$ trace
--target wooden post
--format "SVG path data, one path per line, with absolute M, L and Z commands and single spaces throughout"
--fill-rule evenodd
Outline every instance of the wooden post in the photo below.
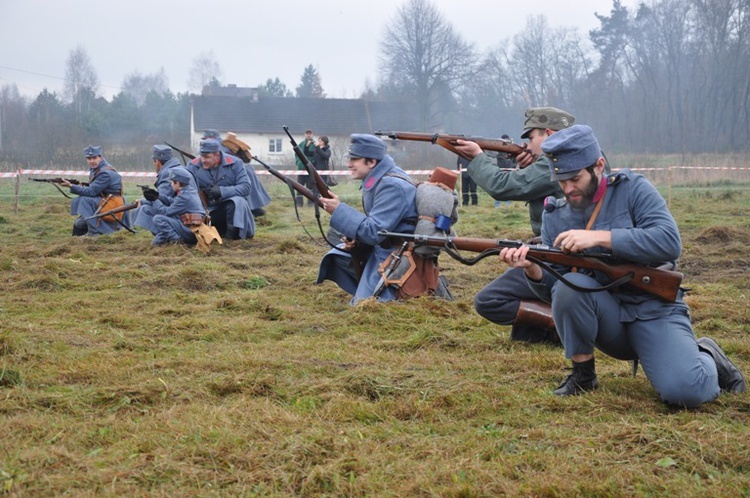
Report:
M 20 175 L 21 168 L 19 167 L 16 174 L 15 188 L 14 209 L 14 214 L 18 216 L 19 203 L 20 187 L 21 173 Z
M 673 176 L 673 168 L 672 166 L 668 166 L 668 198 L 667 200 L 668 208 L 671 209 L 672 190 Z

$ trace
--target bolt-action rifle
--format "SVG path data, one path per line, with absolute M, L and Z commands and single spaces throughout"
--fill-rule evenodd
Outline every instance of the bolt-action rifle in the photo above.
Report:
M 105 211 L 97 212 L 93 215 L 85 218 L 85 222 L 94 219 L 104 219 L 104 221 L 114 221 L 132 233 L 136 233 L 135 231 L 123 223 L 120 218 L 115 215 L 137 208 L 140 202 L 136 201 L 134 202 Z
M 177 152 L 181 154 L 184 163 L 190 162 L 188 161 L 196 158 L 196 156 L 195 155 L 189 152 L 183 150 L 165 141 L 164 144 L 168 146 Z
M 59 177 L 57 178 L 29 178 L 30 181 L 49 183 L 53 184 L 58 191 L 64 196 L 69 199 L 71 198 L 60 186 L 63 182 L 67 182 L 74 185 L 88 186 L 90 184 L 85 182 L 81 182 L 76 179 L 64 179 Z
M 385 136 L 394 140 L 418 141 L 427 142 L 439 145 L 465 159 L 470 160 L 472 159 L 456 149 L 457 140 L 469 141 L 477 143 L 482 150 L 486 150 L 505 153 L 514 157 L 524 152 L 528 151 L 528 149 L 509 140 L 501 139 L 493 139 L 460 135 L 420 133 L 414 132 L 388 131 L 378 131 L 373 134 L 380 136 Z
M 331 198 L 329 187 L 301 149 L 289 131 L 287 126 L 282 127 L 288 136 L 293 147 L 295 154 L 305 168 L 308 174 L 314 178 L 315 185 L 321 196 L 328 198 Z
M 323 208 L 323 204 L 317 195 L 305 186 L 283 174 L 271 166 L 265 163 L 256 156 L 251 157 L 264 167 L 271 174 L 287 184 L 291 193 L 298 221 L 301 221 L 297 210 L 295 198 L 295 191 L 299 193 L 314 203 L 315 203 L 315 216 L 320 232 L 327 244 L 333 248 L 341 249 L 336 247 L 336 244 L 329 241 L 323 230 L 320 218 L 319 208 Z M 367 259 L 369 248 L 357 246 L 352 250 L 348 251 L 351 255 L 353 266 L 358 277 L 360 277 Z
M 583 292 L 592 292 L 608 290 L 623 286 L 649 293 L 669 302 L 674 302 L 677 298 L 684 274 L 675 271 L 650 267 L 620 260 L 606 254 L 590 254 L 570 253 L 542 244 L 528 244 L 515 240 L 431 236 L 380 231 L 379 235 L 393 238 L 397 240 L 413 241 L 417 245 L 428 245 L 443 248 L 447 254 L 465 264 L 472 265 L 487 256 L 498 254 L 504 248 L 517 248 L 527 244 L 529 250 L 526 259 L 537 264 L 570 287 Z M 550 266 L 553 264 L 595 270 L 605 275 L 612 281 L 608 285 L 596 288 L 587 288 L 578 286 L 572 283 Z M 476 258 L 466 259 L 459 255 L 457 250 L 480 253 Z

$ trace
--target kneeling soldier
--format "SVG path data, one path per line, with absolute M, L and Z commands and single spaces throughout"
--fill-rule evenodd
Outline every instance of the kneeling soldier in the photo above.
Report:
M 155 236 L 152 242 L 152 246 L 157 246 L 169 243 L 178 243 L 195 244 L 197 240 L 191 228 L 198 226 L 202 223 L 206 213 L 197 190 L 194 186 L 194 181 L 191 173 L 185 168 L 181 166 L 176 166 L 169 169 L 169 177 L 171 186 L 175 193 L 171 206 L 164 206 L 158 203 L 152 205 L 159 206 L 159 213 L 152 218 L 155 229 Z

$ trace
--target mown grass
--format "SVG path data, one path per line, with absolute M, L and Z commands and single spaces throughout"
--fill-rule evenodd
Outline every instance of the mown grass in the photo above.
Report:
M 327 249 L 310 241 L 296 220 L 282 185 L 268 185 L 275 197 L 253 240 L 230 242 L 207 255 L 179 246 L 149 248 L 150 235 L 121 233 L 101 238 L 71 238 L 67 201 L 61 197 L 36 197 L 46 190 L 24 186 L 18 214 L 13 214 L 9 183 L 0 184 L 1 281 L 0 307 L 0 490 L 10 496 L 629 496 L 750 496 L 749 395 L 725 396 L 692 411 L 663 406 L 641 372 L 633 379 L 628 364 L 598 355 L 597 364 L 603 388 L 580 398 L 560 399 L 550 393 L 567 372 L 561 349 L 509 342 L 509 328 L 492 325 L 475 314 L 471 303 L 476 292 L 504 269 L 495 259 L 468 268 L 442 256 L 456 301 L 420 299 L 404 303 L 348 305 L 348 297 L 331 283 L 314 286 L 318 262 Z M 746 304 L 750 285 L 750 191 L 746 185 L 727 184 L 710 190 L 688 186 L 671 191 L 671 208 L 681 226 L 685 248 L 682 263 L 697 335 L 713 335 L 743 370 L 750 373 L 750 313 Z M 479 207 L 462 209 L 458 230 L 464 236 L 524 238 L 530 235 L 526 207 L 521 203 L 493 210 L 491 198 L 481 195 Z M 336 189 L 357 206 L 358 193 L 353 185 L 343 184 Z M 305 226 L 316 235 L 312 210 L 304 208 Z

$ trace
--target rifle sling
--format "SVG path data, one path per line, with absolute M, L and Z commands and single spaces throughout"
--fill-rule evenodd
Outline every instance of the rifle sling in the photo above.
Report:
M 60 186 L 56 183 L 52 183 L 55 188 L 64 196 L 69 199 L 72 199 L 69 195 L 64 192 Z
M 526 259 L 535 263 L 551 274 L 565 285 L 579 292 L 593 292 L 608 291 L 612 289 L 626 284 L 632 280 L 634 276 L 632 272 L 603 286 L 597 287 L 583 287 L 571 282 L 545 262 L 532 256 L 527 255 Z M 466 265 L 470 266 L 489 256 L 499 254 L 502 249 L 498 248 L 487 249 L 474 258 L 464 258 L 458 252 L 456 247 L 449 242 L 445 247 L 445 251 L 449 256 Z

